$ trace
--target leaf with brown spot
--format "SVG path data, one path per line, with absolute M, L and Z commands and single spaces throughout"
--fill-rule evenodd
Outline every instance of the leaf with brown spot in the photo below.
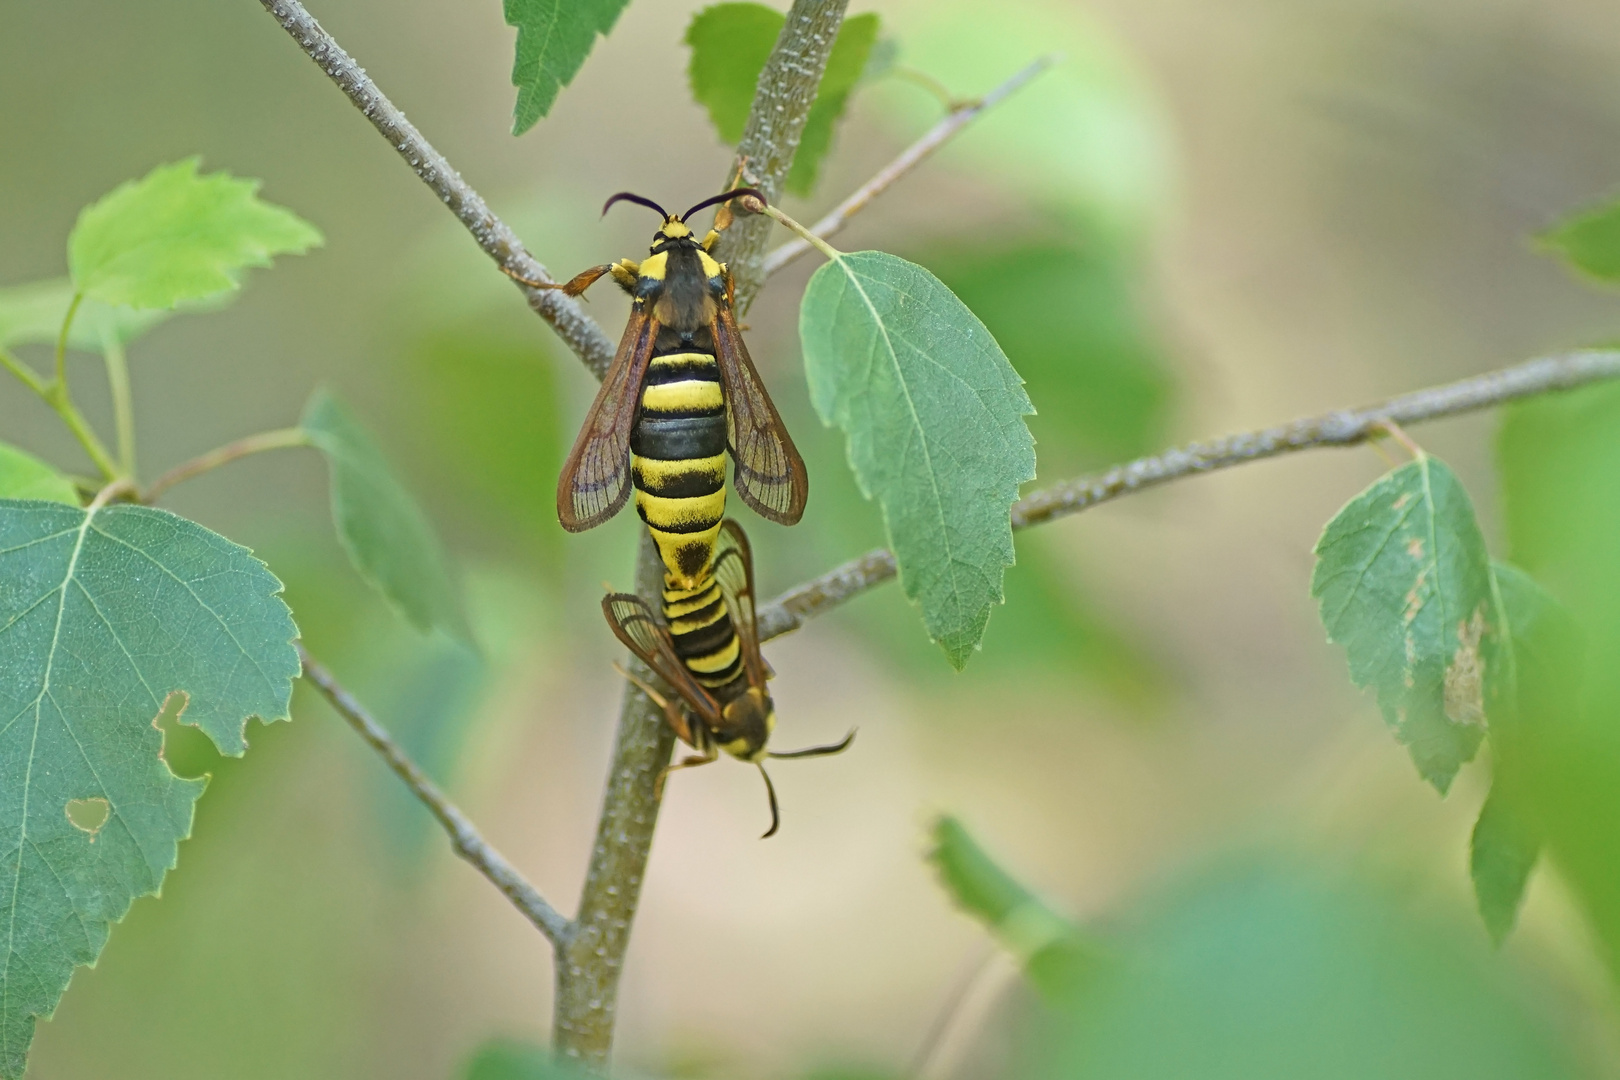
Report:
M 1422 776 L 1444 794 L 1460 766 L 1473 758 L 1484 732 L 1484 688 L 1497 646 L 1493 630 L 1495 606 L 1488 557 L 1469 497 L 1449 468 L 1435 458 L 1424 456 L 1385 475 L 1351 501 L 1329 522 L 1315 548 L 1317 561 L 1311 584 L 1329 640 L 1346 647 L 1352 682 L 1374 690 L 1387 721 L 1408 748 Z

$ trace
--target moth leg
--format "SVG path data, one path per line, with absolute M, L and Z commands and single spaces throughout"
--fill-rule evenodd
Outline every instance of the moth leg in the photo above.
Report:
M 570 297 L 579 297 L 598 279 L 605 274 L 612 273 L 618 281 L 619 264 L 604 264 L 583 271 L 565 283 L 545 282 L 524 277 L 503 265 L 500 268 L 505 274 L 521 284 L 536 289 L 560 290 Z
M 701 755 L 688 755 L 679 762 L 668 766 L 661 771 L 655 783 L 655 799 L 661 800 L 666 779 L 670 773 L 682 769 L 696 767 L 709 764 L 718 760 L 718 748 L 711 743 Z
M 663 713 L 666 720 L 681 741 L 697 748 L 698 742 L 694 737 L 691 726 L 679 706 L 669 700 L 645 682 L 616 662 L 612 665 L 618 673 L 642 691 Z

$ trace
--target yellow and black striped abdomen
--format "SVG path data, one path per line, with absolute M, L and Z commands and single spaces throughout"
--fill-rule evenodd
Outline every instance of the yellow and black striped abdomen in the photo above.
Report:
M 713 691 L 720 700 L 725 701 L 736 695 L 724 692 L 734 684 L 740 693 L 743 670 L 740 644 L 719 585 L 713 576 L 707 576 L 694 587 L 684 588 L 666 579 L 663 595 L 663 610 L 676 654 L 701 685 Z
M 655 541 L 670 578 L 677 585 L 692 589 L 706 578 L 725 508 L 726 414 L 715 356 L 701 351 L 679 351 L 651 358 L 638 415 L 630 440 L 632 473 L 637 509 Z

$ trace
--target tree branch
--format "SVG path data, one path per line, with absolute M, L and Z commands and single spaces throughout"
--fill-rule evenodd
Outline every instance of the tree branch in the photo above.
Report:
M 449 835 L 453 850 L 485 876 L 561 951 L 569 946 L 573 936 L 573 924 L 551 907 L 536 889 L 497 851 L 487 843 L 463 812 L 453 804 L 405 753 L 385 729 L 299 643 L 298 648 L 305 675 L 333 707 L 367 743 L 375 749 L 412 792 L 427 807 Z
M 576 918 L 577 937 L 558 958 L 553 1037 L 556 1052 L 601 1070 L 611 1051 L 619 981 L 658 813 L 657 777 L 668 763 L 676 738 L 661 714 L 638 688 L 626 688 L 596 841 Z M 774 196 L 785 179 L 848 0 L 794 0 L 774 49 L 763 68 L 739 153 L 745 157 L 749 180 Z M 753 276 L 737 278 L 738 304 L 743 306 L 763 280 L 759 261 L 772 223 L 756 215 L 738 215 L 723 235 L 721 255 L 736 274 L 743 267 Z M 637 566 L 637 592 L 658 611 L 664 570 L 649 537 L 644 533 Z
M 531 256 L 514 233 L 389 100 L 362 69 L 296 0 L 259 0 L 264 7 L 353 102 L 428 187 L 432 189 L 501 268 L 518 277 L 545 282 L 553 281 L 545 267 Z M 519 284 L 531 306 L 600 379 L 608 369 L 615 351 L 615 345 L 576 300 L 557 290 L 537 289 Z
M 1113 468 L 1101 474 L 1060 483 L 1029 494 L 1011 507 L 1012 527 L 1016 530 L 1041 524 L 1170 481 L 1312 448 L 1354 446 L 1386 432 L 1387 424 L 1408 425 L 1488 408 L 1544 393 L 1567 390 L 1620 376 L 1620 351 L 1591 351 L 1538 359 L 1438 387 L 1427 388 L 1358 409 L 1340 410 L 1274 427 L 1175 448 Z M 897 575 L 892 553 L 879 548 L 788 591 L 759 609 L 757 617 L 762 641 L 783 634 Z
M 1055 57 L 1041 57 L 980 99 L 962 104 L 954 108 L 931 129 L 831 211 L 810 227 L 809 231 L 824 240 L 844 229 L 853 217 L 898 180 L 926 159 L 974 120 L 1024 86 L 1055 63 Z M 784 244 L 765 256 L 762 266 L 763 276 L 768 277 L 809 251 L 812 245 L 804 239 L 795 239 Z
M 769 204 L 778 199 L 794 158 L 825 67 L 842 22 L 848 0 L 794 0 L 773 51 L 762 69 L 747 124 L 738 146 L 733 178 L 763 191 Z M 765 281 L 764 254 L 772 223 L 756 215 L 739 215 L 722 237 L 719 253 L 734 277 L 736 310 L 745 313 Z

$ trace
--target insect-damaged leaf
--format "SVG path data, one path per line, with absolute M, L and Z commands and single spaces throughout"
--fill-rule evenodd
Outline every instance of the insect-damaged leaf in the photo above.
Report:
M 1462 764 L 1473 758 L 1485 730 L 1485 675 L 1494 659 L 1497 626 L 1488 557 L 1467 493 L 1444 463 L 1426 455 L 1385 475 L 1345 506 L 1326 527 L 1315 548 L 1317 560 L 1311 584 L 1329 640 L 1346 646 L 1353 683 L 1375 689 L 1380 707 L 1401 742 L 1407 745 L 1421 775 L 1443 793 Z
M 0 442 L 0 499 L 48 500 L 73 506 L 79 506 L 78 493 L 72 482 L 46 463 L 19 449 Z
M 786 21 L 783 13 L 759 3 L 716 4 L 695 14 L 684 37 L 692 52 L 688 73 L 694 100 L 705 106 L 722 140 L 733 146 L 742 138 L 760 74 Z M 865 75 L 880 25 L 878 15 L 868 13 L 844 19 L 819 85 L 817 96 L 806 121 L 786 185 L 790 192 L 806 196 L 812 191 L 820 164 L 831 145 L 834 130 L 845 109 L 849 95 Z
M 1034 444 L 1023 417 L 1034 412 L 1019 376 L 982 322 L 925 268 L 884 252 L 841 254 L 815 272 L 801 303 L 800 330 L 810 394 L 821 419 L 847 433 L 847 455 L 864 496 L 879 501 L 905 595 L 920 606 L 927 631 L 957 668 L 962 668 L 983 635 L 993 605 L 1001 603 L 1003 570 L 1015 560 L 1008 513 L 1022 483 L 1035 476 Z
M 36 1019 L 51 1015 L 75 967 L 96 961 L 113 922 L 122 918 L 135 898 L 156 891 L 190 829 L 194 804 L 205 782 L 177 778 L 162 757 L 163 736 L 154 723 L 171 694 L 185 695 L 182 722 L 199 727 L 223 754 L 240 755 L 245 748 L 244 724 L 253 715 L 266 722 L 287 718 L 292 679 L 299 673 L 293 619 L 278 595 L 282 584 L 245 549 L 190 521 L 158 509 L 117 505 L 93 513 L 53 502 L 0 501 L 0 1078 L 21 1077 Z M 99 829 L 89 832 L 90 816 L 70 817 L 70 803 L 106 803 Z
M 359 573 L 382 592 L 413 624 L 426 633 L 436 626 L 464 640 L 472 639 L 457 589 L 448 569 L 445 553 L 425 513 L 394 475 L 380 449 L 348 411 L 331 394 L 320 390 L 308 403 L 301 424 L 311 444 L 326 454 L 330 468 L 332 516 L 343 546 Z
M 130 308 L 170 308 L 183 301 L 200 299 L 236 289 L 242 268 L 269 266 L 274 254 L 301 253 L 324 242 L 319 231 L 289 211 L 256 198 L 259 181 L 234 178 L 223 172 L 198 176 L 198 158 L 160 166 L 138 181 L 128 181 L 82 211 L 68 241 L 68 263 L 75 288 L 87 297 Z
M 607 35 L 630 0 L 503 0 L 505 22 L 518 30 L 511 80 L 519 92 L 514 109 L 513 135 L 521 135 L 549 112 L 562 88 L 576 76 L 594 45 L 597 35 Z

